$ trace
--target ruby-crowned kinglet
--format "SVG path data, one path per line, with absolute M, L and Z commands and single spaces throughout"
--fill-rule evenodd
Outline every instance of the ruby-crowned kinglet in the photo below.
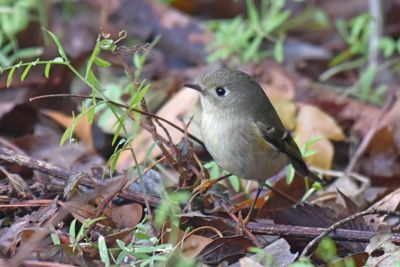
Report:
M 317 181 L 322 180 L 310 171 L 304 162 L 300 151 L 297 145 L 283 125 L 276 111 L 259 83 L 247 74 L 237 70 L 227 69 L 221 69 L 205 75 L 198 84 L 185 84 L 184 86 L 194 89 L 200 92 L 202 110 L 201 129 L 204 144 L 215 161 L 223 168 L 229 172 L 242 178 L 257 181 L 260 185 L 256 198 L 259 194 L 266 179 L 278 174 L 282 169 L 290 163 L 299 174 Z

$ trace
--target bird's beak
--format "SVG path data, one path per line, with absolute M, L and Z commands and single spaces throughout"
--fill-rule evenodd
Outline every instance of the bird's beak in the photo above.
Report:
M 202 88 L 199 84 L 186 83 L 182 85 L 185 87 L 187 87 L 195 90 L 201 93 L 204 93 L 204 90 Z

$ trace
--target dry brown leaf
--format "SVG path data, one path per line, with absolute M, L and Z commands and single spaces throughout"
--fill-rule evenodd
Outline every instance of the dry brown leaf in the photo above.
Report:
M 264 254 L 263 252 L 260 256 L 259 254 L 252 255 L 248 257 L 244 257 L 239 260 L 240 267 L 251 266 L 257 267 L 266 266 L 288 266 L 296 260 L 298 253 L 292 253 L 291 248 L 288 242 L 285 239 L 281 238 L 274 241 L 263 249 Z M 278 263 L 280 264 L 274 264 L 270 262 Z M 232 266 L 238 266 L 237 264 Z
M 199 97 L 198 93 L 191 89 L 183 89 L 170 99 L 157 113 L 157 115 L 179 126 L 182 122 L 178 118 L 188 113 L 195 105 Z M 149 132 L 142 130 L 131 144 L 134 150 L 138 162 L 141 163 L 145 158 L 148 149 L 153 142 L 152 136 Z M 117 166 L 118 170 L 126 169 L 134 165 L 132 157 L 131 151 L 123 151 L 120 156 Z M 178 143 L 184 135 L 174 128 L 164 123 L 163 124 L 169 133 L 174 143 Z M 156 147 L 153 151 L 150 157 L 156 157 L 161 155 L 161 151 Z M 157 131 L 162 137 L 167 138 L 164 132 L 160 127 L 156 125 Z
M 369 216 L 365 216 L 365 220 L 373 227 L 375 231 L 390 231 L 393 226 L 399 223 L 399 219 L 389 216 L 367 215 Z M 370 208 L 380 210 L 386 210 L 395 211 L 399 209 L 400 201 L 400 189 L 397 189 L 384 197 L 384 198 L 372 205 Z
M 132 228 L 137 225 L 140 221 L 142 217 L 143 213 L 143 209 L 141 205 L 137 203 L 131 203 L 133 204 L 128 204 L 120 206 L 115 205 L 113 204 L 111 208 L 111 220 L 115 223 L 116 227 L 121 228 L 119 229 L 126 228 Z
M 194 258 L 202 251 L 204 247 L 211 243 L 213 240 L 210 238 L 198 235 L 191 235 L 184 241 L 182 250 L 184 255 L 189 258 Z
M 88 120 L 86 114 L 83 114 L 82 118 L 79 121 L 74 128 L 73 133 L 81 140 L 86 144 L 91 151 L 95 150 L 92 138 L 91 126 L 88 122 Z M 73 122 L 73 118 L 61 112 L 56 111 L 52 110 L 41 110 L 41 113 L 48 117 L 59 124 L 65 128 L 69 127 L 72 123 Z
M 393 234 L 379 234 L 381 235 L 374 236 L 371 240 L 365 251 L 371 255 L 368 260 L 364 266 L 397 266 L 400 260 L 400 247 L 392 242 Z
M 398 152 L 400 152 L 400 101 L 400 93 L 398 93 L 398 97 L 397 101 L 393 106 L 387 115 L 384 120 L 383 125 L 386 125 L 393 135 L 393 139 L 395 140 Z

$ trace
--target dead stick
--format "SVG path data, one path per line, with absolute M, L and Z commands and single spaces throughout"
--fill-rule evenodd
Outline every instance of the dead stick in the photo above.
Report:
M 339 231 L 336 229 L 343 225 L 360 217 L 373 214 L 386 215 L 390 215 L 400 217 L 400 212 L 395 211 L 381 210 L 371 209 L 369 209 L 352 215 L 341 220 L 335 223 L 328 228 L 323 231 L 310 242 L 308 244 L 304 249 L 299 258 L 303 257 L 307 257 L 305 256 L 310 253 L 309 252 L 313 246 L 317 245 L 317 243 L 319 243 L 322 238 L 326 236 L 333 231 Z M 358 237 L 354 237 L 355 240 Z M 351 241 L 355 241 L 353 240 L 348 240 Z M 372 237 L 371 235 L 370 238 Z
M 55 177 L 59 178 L 63 180 L 67 180 L 71 176 L 78 174 L 72 171 L 61 168 L 41 160 L 35 159 L 24 154 L 19 153 L 7 148 L 0 147 L 0 160 L 12 163 L 32 169 L 49 175 Z M 120 194 L 121 197 L 141 203 L 144 203 L 144 196 L 142 192 L 135 192 L 125 191 Z M 87 187 L 92 188 L 98 185 L 102 184 L 99 182 L 95 182 L 96 180 L 85 173 L 84 175 L 85 177 L 81 180 L 81 184 Z M 149 194 L 149 202 L 150 206 L 155 207 L 159 205 L 160 201 L 159 197 L 151 196 Z

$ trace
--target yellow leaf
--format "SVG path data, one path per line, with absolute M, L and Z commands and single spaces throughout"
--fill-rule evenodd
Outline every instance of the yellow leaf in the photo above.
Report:
M 308 105 L 302 105 L 298 114 L 297 119 L 297 127 L 295 132 L 301 137 L 303 142 L 307 141 L 310 137 L 315 136 L 322 136 L 328 139 L 336 141 L 341 141 L 345 139 L 345 135 L 340 127 L 333 118 L 320 109 L 314 106 Z
M 345 137 L 342 130 L 332 117 L 327 114 L 317 107 L 309 105 L 301 105 L 297 118 L 297 126 L 295 130 L 295 136 L 299 137 L 302 145 L 313 137 L 320 137 L 321 139 L 309 147 L 308 150 L 315 150 L 316 154 L 308 156 L 305 160 L 309 164 L 325 169 L 331 169 L 334 152 L 334 148 L 330 140 L 340 141 L 345 139 Z
M 324 138 L 322 138 L 308 148 L 311 150 L 314 150 L 318 152 L 305 158 L 306 163 L 310 165 L 318 167 L 322 169 L 331 169 L 332 163 L 333 162 L 334 150 L 333 144 L 328 139 Z

